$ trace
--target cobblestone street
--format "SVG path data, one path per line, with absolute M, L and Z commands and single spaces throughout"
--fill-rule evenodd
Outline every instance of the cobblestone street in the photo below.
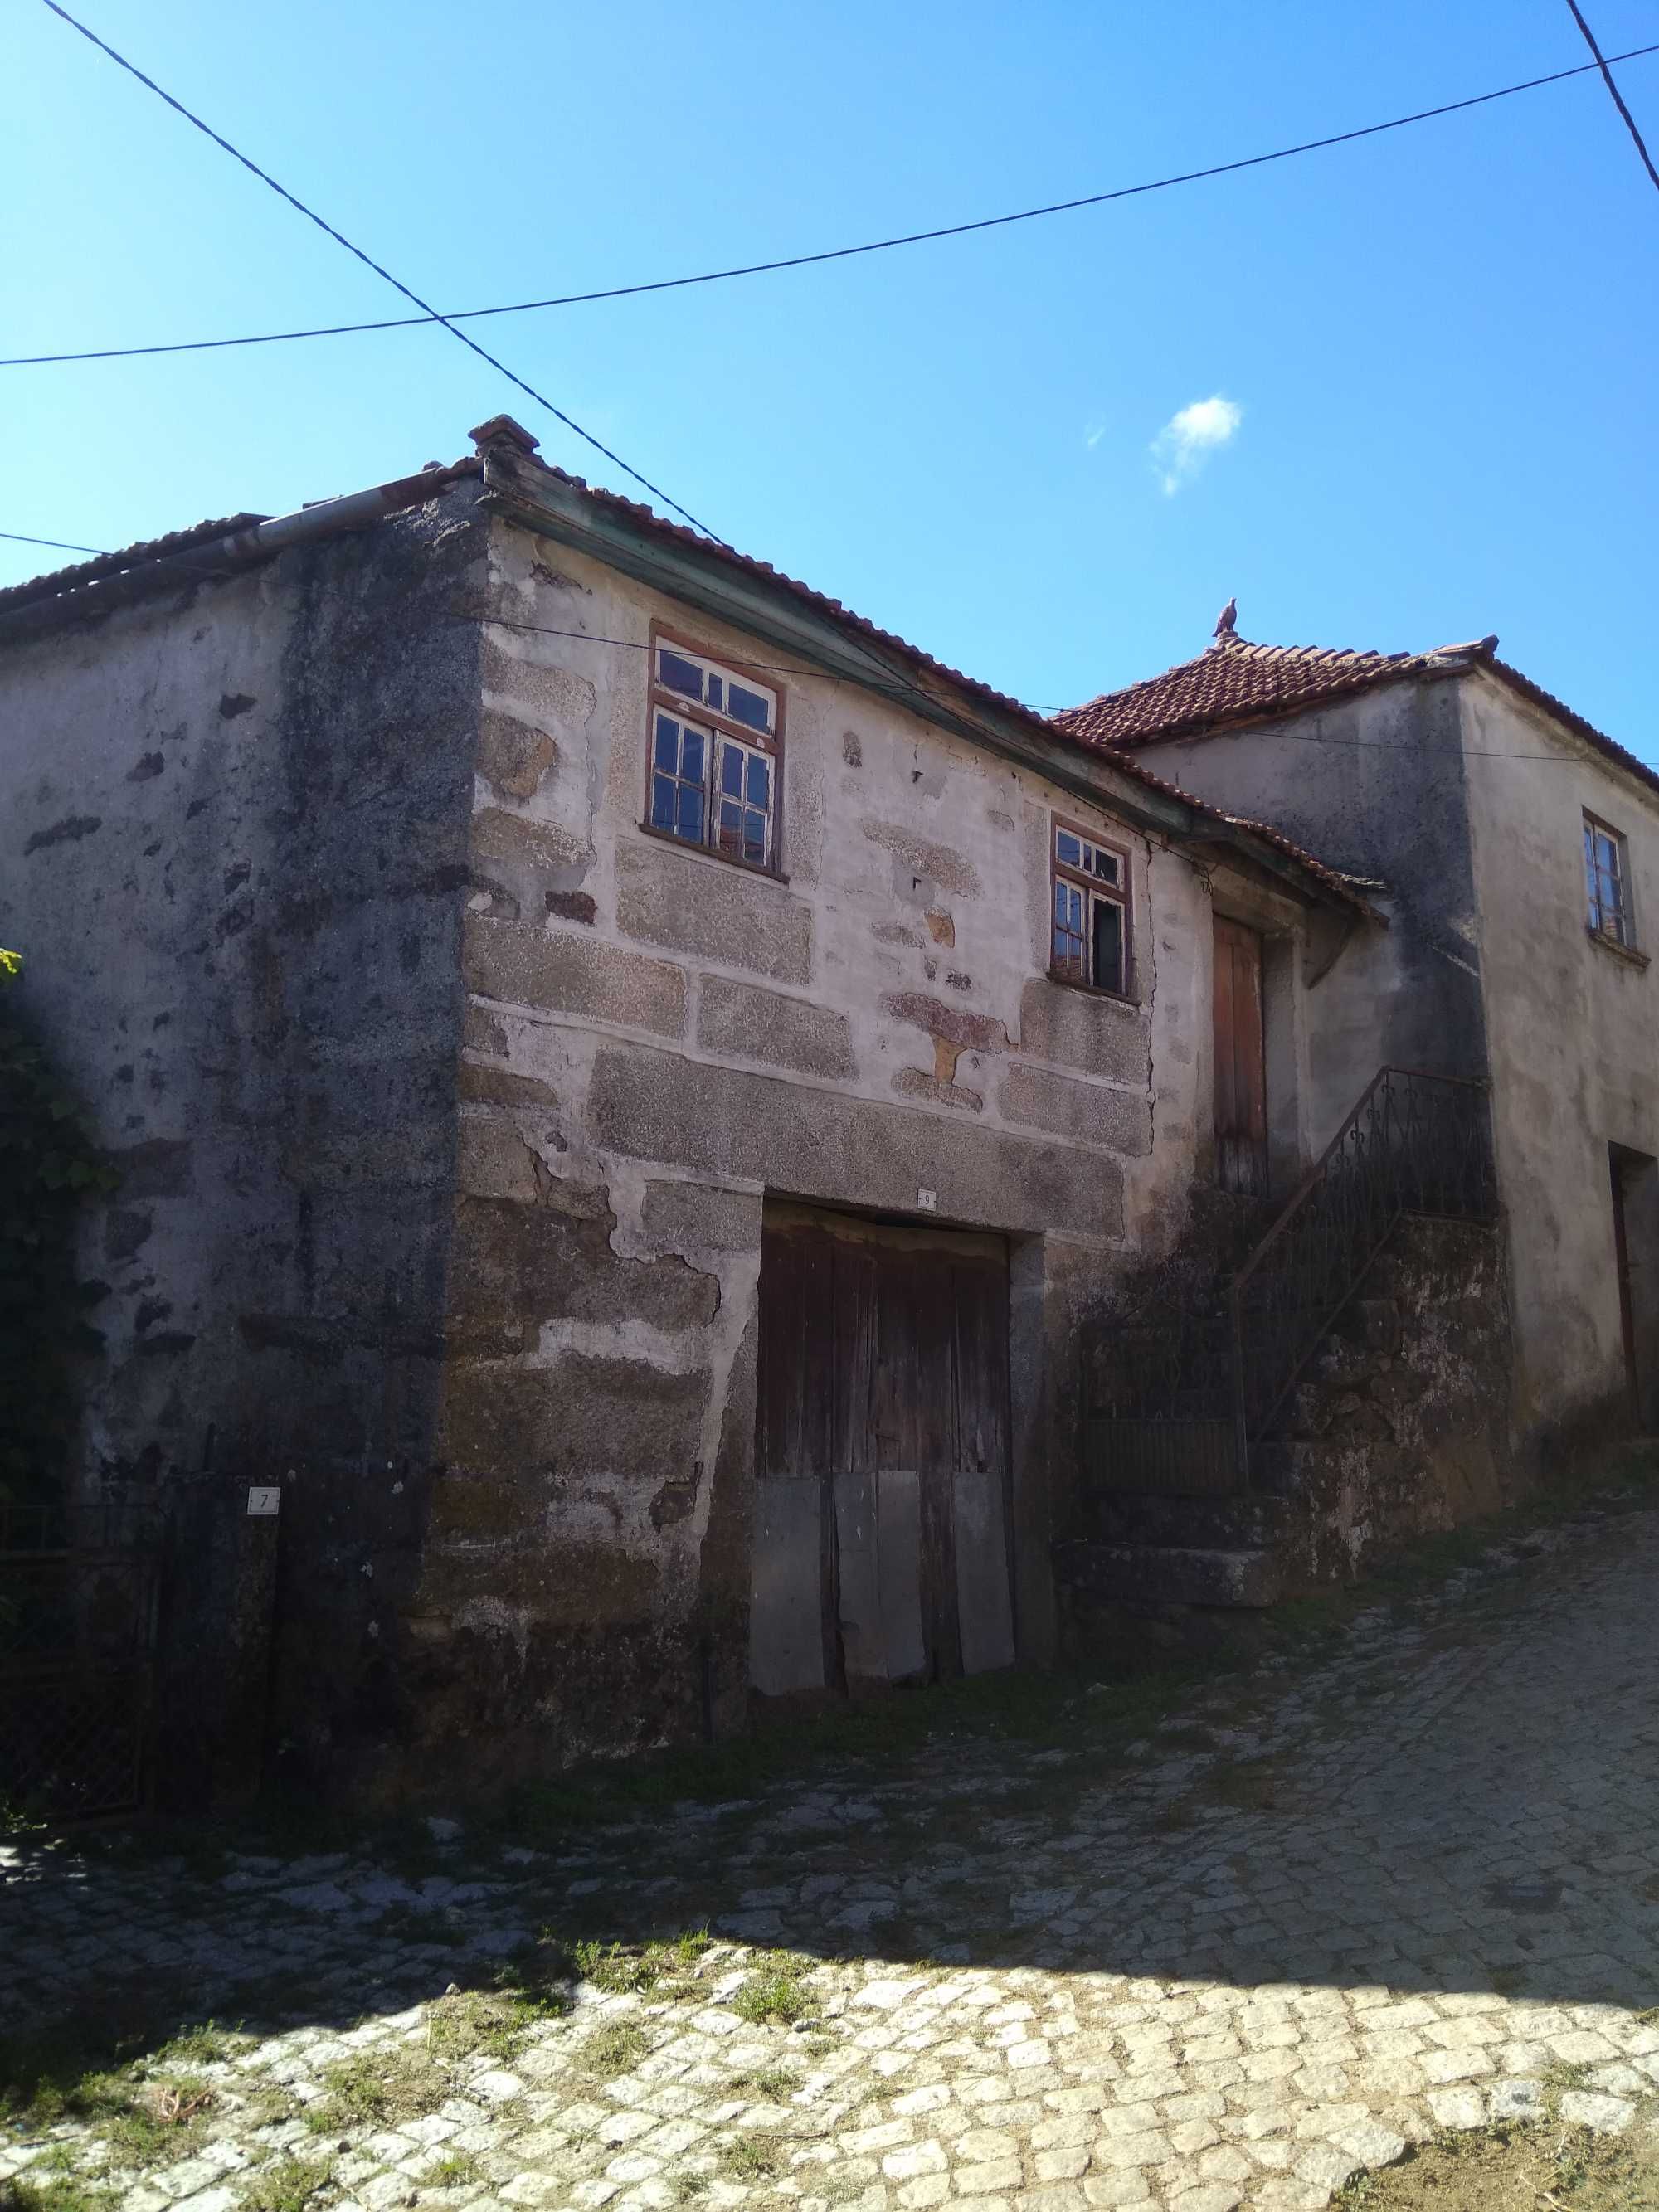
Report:
M 246 2021 L 247 2038 L 152 2063 L 151 2078 L 213 2094 L 147 2164 L 93 2115 L 0 2137 L 0 2177 L 108 2191 L 124 2212 L 471 2206 L 893 2208 L 1312 2208 L 1431 2132 L 1549 2111 L 1567 2124 L 1651 2136 L 1659 2058 L 1659 1510 L 1571 1522 L 1510 1543 L 1427 1596 L 1364 1611 L 1319 1653 L 1218 1683 L 1111 1758 L 1091 1746 L 1086 1693 L 1060 1747 L 959 1735 L 872 1781 L 843 1767 L 732 1805 L 685 1804 L 572 1838 L 437 1827 L 424 1856 L 232 1855 L 212 1865 L 15 1845 L 5 1856 L 3 1948 L 12 2024 L 141 1975 L 188 1990 L 191 2020 Z M 550 1927 L 580 1965 L 568 2008 L 471 1995 Z M 708 1926 L 712 1942 L 612 1952 Z

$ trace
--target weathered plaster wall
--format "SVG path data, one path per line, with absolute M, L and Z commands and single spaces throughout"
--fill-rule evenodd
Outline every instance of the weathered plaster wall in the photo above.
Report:
M 458 941 L 468 860 L 479 644 L 471 626 L 441 618 L 463 593 L 479 538 L 467 523 L 473 491 L 462 486 L 409 515 L 0 652 L 0 940 L 24 952 L 27 1000 L 122 1170 L 122 1187 L 92 1224 L 86 1269 L 109 1286 L 97 1316 L 108 1344 L 91 1383 L 83 1478 L 285 1485 L 278 1724 L 301 1755 L 327 1766 L 396 1717 L 380 1641 L 419 1546 L 440 1370 L 460 1021 Z M 205 1701 L 216 1680 L 209 1620 L 196 1683 Z
M 1385 883 L 1385 892 L 1367 894 L 1390 921 L 1386 931 L 1364 922 L 1307 998 L 1308 1137 L 1315 1153 L 1322 1149 L 1382 1063 L 1480 1078 L 1486 1073 L 1474 885 L 1468 845 L 1461 720 L 1455 681 L 1437 680 L 1387 686 L 1315 714 L 1152 748 L 1143 757 L 1160 774 L 1231 811 L 1271 823 L 1332 866 Z
M 1638 946 L 1650 953 L 1659 943 L 1659 799 L 1490 678 L 1475 677 L 1462 685 L 1474 870 L 1480 912 L 1500 1188 L 1508 1218 L 1517 1346 L 1516 1415 L 1522 1429 L 1549 1432 L 1628 1419 L 1610 1193 L 1609 1144 L 1659 1157 L 1659 981 L 1647 967 L 1602 945 L 1587 930 L 1582 821 L 1587 807 L 1628 839 Z M 1650 1224 L 1638 1224 L 1632 1258 L 1650 1285 L 1659 1255 Z
M 757 1278 L 763 1191 L 913 1218 L 931 1190 L 938 1218 L 1011 1237 L 1018 1638 L 1027 1657 L 1046 1656 L 1054 1634 L 1047 1546 L 1073 1450 L 1073 1313 L 1131 1243 L 1171 1232 L 1209 1109 L 1209 931 L 1206 886 L 1187 861 L 1132 836 L 1137 1005 L 1110 1004 L 1047 982 L 1049 808 L 1087 817 L 1086 805 L 859 689 L 793 667 L 775 678 L 786 694 L 781 882 L 642 832 L 649 623 L 656 617 L 716 654 L 767 663 L 778 654 L 591 559 L 501 522 L 493 537 L 495 612 L 483 645 L 484 724 L 474 814 L 461 1169 L 440 1488 L 413 1632 L 426 1650 L 433 1711 L 480 1740 L 492 1717 L 521 1723 L 495 1756 L 567 1757 L 722 1723 L 744 1706 Z

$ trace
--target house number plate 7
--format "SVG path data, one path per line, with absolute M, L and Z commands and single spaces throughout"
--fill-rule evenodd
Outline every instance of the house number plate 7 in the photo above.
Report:
M 278 1515 L 280 1504 L 280 1490 L 277 1486 L 262 1487 L 256 1486 L 248 1488 L 246 1511 L 247 1516 L 273 1516 Z

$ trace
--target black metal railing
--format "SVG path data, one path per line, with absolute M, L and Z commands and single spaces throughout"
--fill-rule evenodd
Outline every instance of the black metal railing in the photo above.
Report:
M 1253 1443 L 1265 1437 L 1306 1365 L 1399 1221 L 1407 1214 L 1488 1222 L 1495 1212 L 1495 1187 L 1487 1096 L 1484 1084 L 1387 1066 L 1378 1072 L 1322 1157 L 1234 1279 L 1231 1290 L 1236 1422 L 1241 1463 Z
M 155 1643 L 155 1531 L 153 1517 L 140 1506 L 0 1505 L 0 1807 L 44 1817 L 69 1820 L 131 1808 L 143 1802 Z
M 1307 1364 L 1400 1220 L 1407 1215 L 1491 1221 L 1497 1204 L 1486 1088 L 1463 1079 L 1388 1066 L 1380 1069 L 1322 1155 L 1235 1275 L 1189 1309 L 1108 1329 L 1085 1352 L 1083 1407 L 1089 1475 L 1107 1487 L 1199 1495 L 1237 1491 L 1247 1486 L 1250 1449 L 1267 1437 Z

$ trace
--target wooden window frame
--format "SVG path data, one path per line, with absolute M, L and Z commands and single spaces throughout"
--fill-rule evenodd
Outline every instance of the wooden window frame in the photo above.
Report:
M 1583 856 L 1586 927 L 1590 936 L 1621 952 L 1638 955 L 1627 838 L 1614 827 L 1587 808 L 1583 810 L 1582 823 L 1586 848 Z M 1606 839 L 1613 848 L 1618 905 L 1611 916 L 1603 911 L 1599 889 L 1600 869 L 1594 857 L 1595 838 Z
M 654 622 L 649 629 L 647 721 L 641 829 L 644 834 L 684 852 L 696 854 L 774 880 L 787 881 L 782 864 L 786 693 L 769 670 Z M 657 714 L 660 709 L 765 754 L 772 763 L 771 857 L 761 864 L 721 848 L 712 839 L 717 821 L 719 796 L 714 776 L 719 746 L 712 745 L 705 777 L 705 836 L 697 842 L 653 825 L 651 816 Z M 659 681 L 659 652 L 664 647 L 720 668 L 752 676 L 775 700 L 774 729 L 767 733 L 670 690 Z
M 1046 925 L 1048 946 L 1048 975 L 1055 984 L 1119 1004 L 1136 1004 L 1132 853 L 1128 846 L 1089 825 L 1056 812 L 1051 814 L 1048 845 L 1049 868 Z M 1091 974 L 1086 981 L 1065 973 L 1054 959 L 1054 892 L 1056 884 L 1062 881 L 1118 907 L 1121 914 L 1123 989 L 1115 991 L 1095 981 Z M 1120 883 L 1114 887 L 1060 860 L 1057 843 L 1062 831 L 1073 834 L 1115 857 L 1120 864 Z M 1093 965 L 1092 927 L 1085 937 L 1089 964 Z

